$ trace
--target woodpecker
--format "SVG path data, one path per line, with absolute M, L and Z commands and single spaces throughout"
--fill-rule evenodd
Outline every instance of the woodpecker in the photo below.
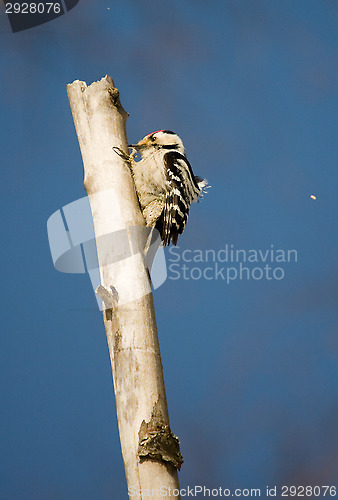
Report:
M 133 149 L 131 156 L 131 168 L 140 204 L 147 226 L 155 228 L 159 231 L 164 246 L 169 245 L 171 241 L 176 246 L 178 237 L 184 230 L 187 220 L 191 203 L 198 200 L 209 186 L 206 180 L 194 175 L 186 155 L 182 140 L 174 132 L 167 130 L 160 130 L 147 135 L 136 144 L 128 146 Z M 135 153 L 140 153 L 141 158 L 138 162 L 134 160 Z

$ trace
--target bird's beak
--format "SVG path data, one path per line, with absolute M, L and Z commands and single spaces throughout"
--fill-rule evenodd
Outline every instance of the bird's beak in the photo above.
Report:
M 136 144 L 129 145 L 128 147 L 130 148 L 137 149 L 135 150 L 139 151 L 148 146 L 148 138 L 146 137 L 140 141 Z

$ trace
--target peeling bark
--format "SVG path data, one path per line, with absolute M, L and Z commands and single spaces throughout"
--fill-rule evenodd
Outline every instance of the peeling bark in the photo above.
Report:
M 183 458 L 180 452 L 180 441 L 172 432 L 169 426 L 164 420 L 161 409 L 157 403 L 156 403 L 153 410 L 150 422 L 142 421 L 139 432 L 139 439 L 138 454 L 141 461 L 150 458 L 166 462 L 172 465 L 179 471 L 183 462 Z

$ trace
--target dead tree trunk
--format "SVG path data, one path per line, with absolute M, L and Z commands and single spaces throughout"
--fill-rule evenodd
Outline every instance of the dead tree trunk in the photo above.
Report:
M 138 202 L 132 177 L 127 164 L 112 148 L 118 147 L 127 153 L 126 123 L 127 115 L 120 102 L 119 93 L 110 77 L 106 77 L 88 87 L 85 82 L 77 81 L 67 86 L 68 95 L 84 164 L 85 175 L 84 184 L 91 203 L 101 281 L 100 294 L 106 305 L 103 314 L 111 361 L 114 384 L 119 432 L 130 499 L 142 490 L 139 498 L 147 498 L 149 490 L 158 490 L 158 496 L 163 498 L 163 490 L 170 496 L 177 496 L 179 486 L 177 470 L 182 463 L 178 439 L 171 433 L 170 428 L 151 287 L 143 253 L 145 243 L 143 233 L 132 230 L 145 224 Z M 116 245 L 120 247 L 121 260 L 116 261 Z

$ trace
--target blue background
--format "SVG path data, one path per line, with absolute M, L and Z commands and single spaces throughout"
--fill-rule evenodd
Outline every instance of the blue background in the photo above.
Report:
M 108 74 L 112 76 L 128 113 L 128 140 L 133 143 L 151 131 L 164 128 L 176 131 L 182 138 L 195 173 L 207 178 L 213 187 L 200 203 L 192 208 L 187 229 L 179 241 L 180 249 L 220 249 L 232 244 L 236 249 L 297 249 L 299 262 L 284 265 L 284 280 L 236 280 L 227 285 L 223 280 L 168 280 L 154 295 L 172 430 L 180 437 L 185 462 L 180 473 L 181 486 L 200 484 L 215 488 L 254 488 L 278 485 L 338 485 L 338 369 L 337 162 L 338 6 L 335 1 L 291 0 L 218 0 L 92 2 L 82 0 L 70 13 L 39 27 L 13 35 L 3 9 L 0 16 L 1 134 L 0 138 L 2 229 L 1 260 L 1 418 L 0 499 L 57 499 L 84 500 L 127 499 L 127 494 L 116 419 L 110 364 L 103 323 L 88 276 L 57 273 L 52 265 L 45 224 L 51 213 L 84 195 L 82 162 L 65 89 L 66 84 L 78 79 L 91 83 Z

